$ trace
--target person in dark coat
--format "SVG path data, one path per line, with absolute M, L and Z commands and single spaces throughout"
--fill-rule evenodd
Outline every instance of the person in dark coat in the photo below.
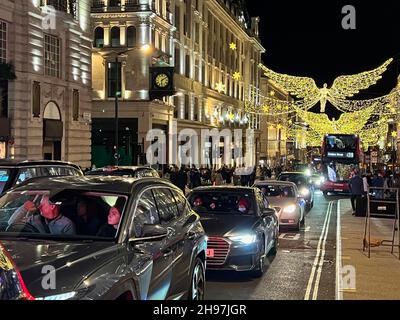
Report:
M 183 165 L 177 174 L 177 181 L 176 186 L 181 189 L 185 194 L 186 192 L 186 188 L 188 181 L 188 176 L 186 171 Z
M 356 204 L 360 201 L 364 194 L 364 183 L 362 178 L 357 170 L 356 170 L 353 177 L 351 178 L 349 182 L 349 186 L 351 194 L 351 202 L 353 211 L 353 215 L 357 215 L 355 214 L 361 212 L 356 212 L 358 211 L 356 210 L 361 208 L 357 208 Z

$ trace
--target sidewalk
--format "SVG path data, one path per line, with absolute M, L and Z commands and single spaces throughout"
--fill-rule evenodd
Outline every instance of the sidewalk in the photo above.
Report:
M 391 247 L 382 247 L 371 248 L 371 259 L 368 259 L 367 252 L 363 253 L 362 248 L 365 223 L 365 218 L 352 217 L 351 205 L 349 200 L 340 200 L 341 212 L 341 227 L 342 249 L 342 266 L 354 266 L 356 271 L 356 290 L 342 290 L 344 300 L 400 300 L 400 260 L 398 260 L 398 251 L 396 247 L 394 256 L 390 253 Z M 377 219 L 372 219 L 371 228 L 371 239 L 383 239 L 388 240 L 392 238 L 393 220 Z

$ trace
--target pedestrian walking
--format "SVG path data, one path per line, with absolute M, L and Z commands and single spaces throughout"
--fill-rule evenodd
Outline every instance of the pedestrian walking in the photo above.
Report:
M 350 180 L 349 182 L 349 186 L 351 194 L 351 203 L 353 211 L 353 215 L 356 216 L 362 216 L 364 215 L 362 203 L 362 198 L 364 194 L 364 181 L 361 177 L 359 171 L 356 169 L 353 176 Z

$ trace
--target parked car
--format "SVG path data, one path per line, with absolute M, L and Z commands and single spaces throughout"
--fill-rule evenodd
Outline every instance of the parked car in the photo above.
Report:
M 134 178 L 155 177 L 160 177 L 158 172 L 154 169 L 150 167 L 138 166 L 137 167 L 133 166 L 111 166 L 108 167 L 97 169 L 86 173 L 87 176 L 112 176 L 129 177 Z
M 314 191 L 315 189 L 311 181 L 309 175 L 308 177 L 305 173 L 299 172 L 284 172 L 279 175 L 277 180 L 280 181 L 284 181 L 291 182 L 295 183 L 298 188 L 300 193 L 304 198 L 306 201 L 307 210 L 311 210 L 313 208 L 314 204 Z
M 199 217 L 191 208 L 182 192 L 167 181 L 155 178 L 133 179 L 113 177 L 63 177 L 34 179 L 0 197 L 0 280 L 0 296 L 9 299 L 36 299 L 53 300 L 76 299 L 137 300 L 184 299 L 203 299 L 205 292 L 205 265 L 207 242 Z M 50 290 L 42 285 L 45 270 L 53 270 L 56 274 L 55 290 Z
M 300 195 L 297 187 L 293 182 L 273 181 L 256 181 L 255 187 L 259 188 L 268 201 L 271 207 L 275 209 L 278 214 L 280 228 L 285 227 L 294 228 L 297 232 L 305 223 L 305 209 L 306 203 L 302 195 Z
M 265 271 L 268 253 L 275 254 L 278 248 L 279 230 L 279 225 L 275 210 L 268 208 L 268 202 L 259 189 L 255 188 L 233 187 L 223 186 L 225 187 L 199 187 L 188 194 L 188 200 L 192 207 L 201 217 L 201 221 L 208 237 L 207 258 L 207 270 L 220 270 L 251 271 L 255 277 L 261 277 Z
M 54 161 L 26 161 L 4 160 L 0 160 L 0 194 L 5 192 L 14 187 L 30 179 L 39 177 L 52 176 L 83 176 L 83 173 L 80 167 L 74 164 L 68 162 Z

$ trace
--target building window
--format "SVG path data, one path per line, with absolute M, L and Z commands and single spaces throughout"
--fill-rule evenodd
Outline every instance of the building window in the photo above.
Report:
M 35 81 L 32 86 L 32 111 L 33 117 L 40 117 L 40 106 L 41 94 L 41 90 L 40 83 Z
M 75 89 L 73 91 L 73 119 L 74 121 L 78 121 L 79 119 L 79 115 L 80 101 L 80 97 L 79 90 Z
M 8 118 L 8 81 L 6 80 L 0 80 L 0 117 Z
M 0 63 L 6 63 L 7 57 L 7 24 L 4 22 L 0 20 Z
M 196 97 L 194 103 L 194 114 L 193 119 L 194 121 L 198 121 L 200 120 L 199 117 L 199 106 L 200 108 L 199 98 Z
M 185 95 L 185 99 L 184 112 L 185 110 L 184 114 L 184 118 L 185 120 L 189 120 L 189 116 L 190 104 L 190 97 L 189 95 Z
M 55 10 L 65 12 L 71 15 L 75 19 L 79 18 L 78 17 L 78 7 L 77 0 L 41 0 L 41 6 L 51 6 L 55 8 Z
M 176 72 L 180 74 L 180 50 L 178 46 L 176 46 L 175 49 L 175 66 Z
M 94 46 L 97 48 L 102 48 L 104 45 L 104 29 L 102 27 L 98 27 L 95 29 L 94 38 Z
M 186 54 L 185 63 L 185 76 L 188 78 L 190 78 L 190 73 L 191 69 L 190 62 L 190 55 L 188 54 Z
M 178 119 L 180 106 L 180 101 L 178 96 L 176 96 L 173 98 L 174 104 L 174 119 Z
M 127 29 L 127 43 L 128 47 L 134 47 L 136 46 L 136 42 L 137 32 L 136 27 L 132 26 L 129 26 Z
M 112 62 L 108 62 L 108 97 L 111 98 L 116 96 L 116 92 L 119 91 L 118 95 L 120 96 L 121 88 L 121 63 Z
M 45 34 L 45 40 L 44 38 L 45 50 L 45 75 L 60 78 L 61 73 L 60 70 L 60 39 L 57 37 L 50 35 Z
M 113 27 L 111 30 L 111 46 L 114 47 L 119 47 L 120 45 L 120 28 L 118 27 Z
M 119 0 L 109 0 L 108 5 L 110 7 L 120 7 L 121 5 L 121 1 Z

